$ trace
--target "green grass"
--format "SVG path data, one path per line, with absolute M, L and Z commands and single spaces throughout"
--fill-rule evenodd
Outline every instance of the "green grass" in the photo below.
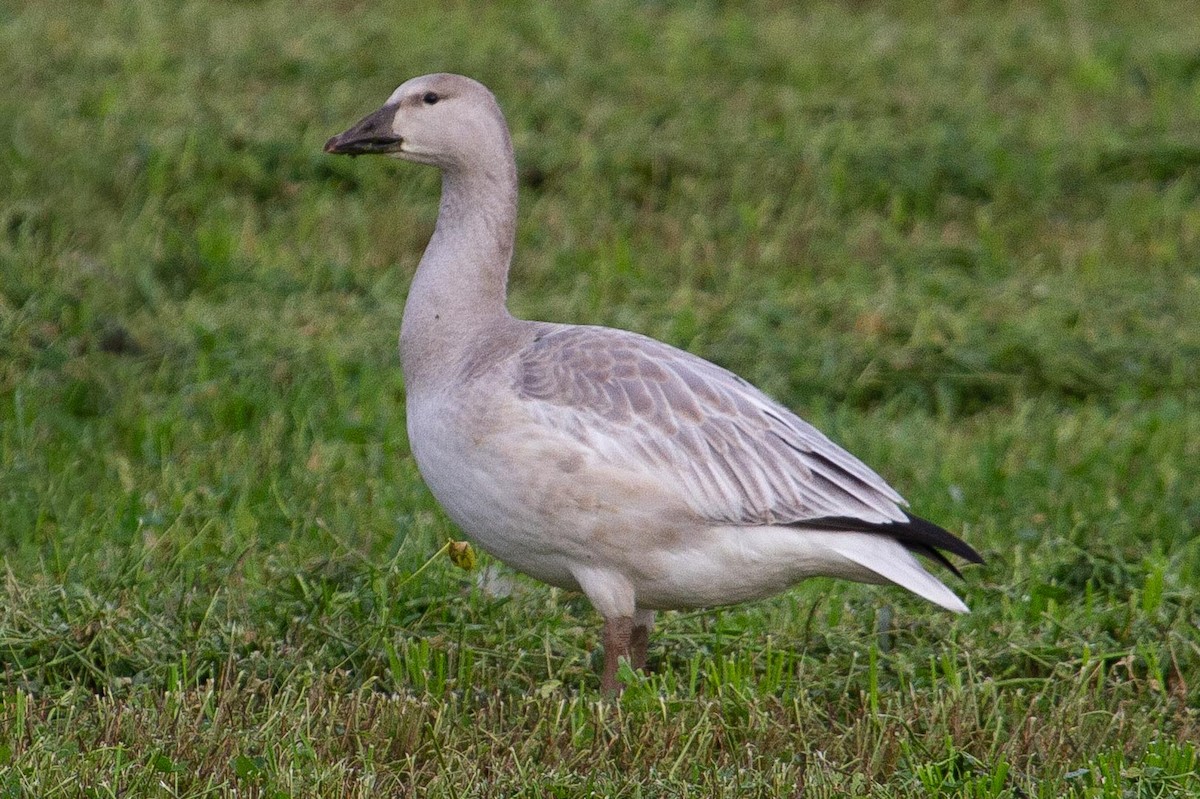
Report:
M 1188 3 L 905 3 L 598 3 L 590 7 L 290 2 L 85 2 L 0 4 L 0 552 L 0 797 L 219 796 L 716 796 L 1179 797 L 1200 794 L 1200 100 L 1200 19 Z M 439 553 L 456 532 L 424 489 L 408 452 L 395 341 L 408 278 L 432 229 L 439 183 L 433 171 L 380 160 L 326 158 L 320 144 L 383 100 L 403 78 L 444 68 L 477 76 L 497 91 L 515 133 L 523 204 L 511 304 L 523 316 L 631 327 L 714 359 L 753 380 L 873 464 L 924 514 L 964 534 L 990 561 L 956 585 L 975 613 L 956 619 L 898 591 L 816 579 L 770 602 L 706 613 L 666 614 L 651 646 L 652 675 L 636 678 L 617 707 L 599 702 L 596 673 L 599 621 L 585 600 L 500 571 L 504 598 Z

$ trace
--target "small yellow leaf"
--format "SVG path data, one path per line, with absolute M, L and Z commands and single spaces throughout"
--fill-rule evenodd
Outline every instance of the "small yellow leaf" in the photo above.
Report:
M 451 560 L 457 567 L 469 571 L 475 568 L 476 564 L 476 556 L 470 544 L 465 541 L 451 541 L 448 547 L 448 553 Z

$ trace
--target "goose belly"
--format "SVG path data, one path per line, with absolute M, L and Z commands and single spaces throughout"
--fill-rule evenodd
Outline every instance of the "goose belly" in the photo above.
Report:
M 575 575 L 581 567 L 599 567 L 624 572 L 635 565 L 655 539 L 662 522 L 653 518 L 663 498 L 659 489 L 647 480 L 601 464 L 577 442 L 544 433 L 494 411 L 486 418 L 476 413 L 467 420 L 455 409 L 414 407 L 410 402 L 408 422 L 411 448 L 424 481 L 450 518 L 481 548 L 515 569 L 551 585 L 578 590 Z

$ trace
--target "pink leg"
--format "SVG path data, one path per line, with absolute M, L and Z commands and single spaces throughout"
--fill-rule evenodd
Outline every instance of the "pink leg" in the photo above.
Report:
M 630 657 L 630 646 L 633 628 L 633 618 L 626 616 L 613 619 L 606 619 L 603 630 L 604 668 L 601 678 L 601 688 L 604 693 L 611 696 L 618 696 L 623 686 L 616 680 L 620 656 Z
M 636 670 L 645 670 L 647 661 L 647 652 L 650 633 L 653 627 L 656 612 L 645 610 L 637 610 L 634 614 L 630 645 L 630 658 L 631 666 Z

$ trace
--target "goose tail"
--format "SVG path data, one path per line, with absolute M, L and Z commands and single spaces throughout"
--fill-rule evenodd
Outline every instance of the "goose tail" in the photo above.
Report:
M 966 613 L 970 610 L 957 595 L 924 568 L 913 553 L 934 559 L 960 577 L 959 571 L 941 550 L 947 551 L 972 563 L 984 563 L 983 558 L 970 545 L 939 526 L 922 518 L 905 513 L 906 521 L 878 523 L 849 517 L 827 517 L 796 524 L 806 529 L 830 532 L 825 544 L 841 557 L 878 576 L 883 581 L 894 583 L 935 604 L 958 613 Z

